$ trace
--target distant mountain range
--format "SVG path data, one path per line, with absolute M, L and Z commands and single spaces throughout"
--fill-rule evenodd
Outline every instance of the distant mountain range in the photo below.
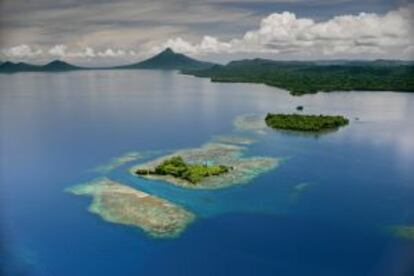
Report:
M 0 64 L 0 73 L 7 73 L 28 72 L 58 72 L 67 71 L 80 70 L 87 69 L 81 67 L 70 64 L 59 60 L 55 60 L 51 62 L 44 65 L 35 65 L 22 62 L 15 63 L 8 61 Z
M 96 68 L 91 68 L 76 66 L 60 60 L 56 60 L 44 65 L 35 65 L 22 62 L 17 63 L 9 62 L 0 63 L 0 73 L 34 72 L 56 72 L 82 70 L 102 70 L 125 69 L 148 69 L 171 70 L 191 70 L 208 69 L 216 64 L 197 60 L 180 53 L 176 53 L 168 47 L 162 52 L 144 61 L 128 65 L 120 66 Z
M 35 72 L 62 72 L 82 70 L 130 70 L 147 69 L 170 70 L 179 70 L 183 73 L 200 77 L 206 77 L 216 82 L 240 82 L 261 83 L 285 89 L 296 95 L 326 91 L 399 91 L 414 92 L 414 61 L 386 60 L 365 61 L 357 60 L 331 60 L 309 61 L 281 61 L 262 59 L 249 59 L 232 61 L 225 65 L 221 65 L 197 60 L 167 48 L 160 53 L 144 61 L 128 65 L 110 67 L 90 68 L 76 66 L 63 61 L 56 60 L 44 65 L 36 65 L 25 63 L 0 62 L 0 73 Z

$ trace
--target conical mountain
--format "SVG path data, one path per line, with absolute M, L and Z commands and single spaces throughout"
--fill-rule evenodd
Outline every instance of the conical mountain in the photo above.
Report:
M 53 61 L 41 67 L 43 71 L 63 71 L 78 70 L 82 68 L 60 60 L 53 60 Z
M 117 68 L 130 69 L 150 69 L 173 70 L 183 70 L 206 69 L 211 67 L 215 64 L 211 63 L 197 60 L 189 57 L 183 54 L 175 53 L 170 47 L 160 53 L 148 59 L 141 62 L 129 65 L 123 66 Z

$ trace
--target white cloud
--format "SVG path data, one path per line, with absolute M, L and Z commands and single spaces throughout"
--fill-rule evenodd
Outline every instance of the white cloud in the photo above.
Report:
M 29 46 L 25 44 L 24 44 L 6 49 L 2 49 L 1 52 L 2 55 L 7 57 L 14 58 L 18 58 L 22 59 L 26 58 L 30 58 L 41 55 L 43 51 L 40 49 L 34 49 Z
M 87 47 L 81 50 L 69 51 L 68 51 L 65 56 L 69 58 L 94 58 L 98 57 L 103 58 L 119 58 L 129 56 L 135 56 L 136 54 L 137 53 L 133 50 L 121 49 L 114 49 L 108 48 L 104 50 L 95 50 L 95 49 L 91 47 Z
M 23 60 L 32 62 L 45 62 L 51 59 L 58 59 L 78 62 L 87 61 L 97 61 L 102 60 L 103 62 L 112 60 L 115 64 L 118 62 L 125 62 L 132 57 L 136 58 L 140 55 L 133 49 L 122 49 L 120 48 L 116 49 L 108 48 L 100 50 L 91 47 L 77 48 L 71 48 L 63 44 L 59 44 L 49 48 L 41 49 L 34 49 L 27 45 L 22 45 L 4 49 L 0 49 L 0 59 L 4 60 L 19 61 Z
M 71 61 L 99 61 L 116 63 L 130 61 L 131 57 L 141 59 L 156 53 L 167 47 L 173 48 L 175 51 L 193 55 L 216 55 L 226 58 L 234 54 L 239 57 L 252 56 L 260 56 L 295 59 L 318 58 L 391 58 L 414 59 L 414 53 L 414 4 L 381 15 L 373 13 L 362 13 L 355 15 L 340 15 L 320 22 L 310 18 L 301 18 L 290 12 L 274 13 L 262 19 L 258 27 L 242 34 L 225 40 L 209 34 L 196 41 L 197 37 L 190 33 L 183 33 L 171 28 L 152 29 L 146 33 L 142 33 L 142 29 L 128 28 L 128 32 L 113 30 L 95 32 L 87 35 L 87 39 L 79 39 L 68 41 L 64 39 L 58 44 L 50 47 L 39 47 L 27 41 L 23 44 L 9 48 L 0 49 L 0 59 L 44 61 L 53 58 L 65 59 Z M 173 37 L 163 43 L 158 39 L 152 39 L 155 32 L 157 37 L 169 35 Z M 227 24 L 243 24 L 243 20 L 238 18 Z M 114 35 L 121 44 L 111 44 L 114 39 Z M 138 36 L 140 42 L 129 43 L 136 40 Z M 214 33 L 220 34 L 220 29 Z M 139 32 L 139 36 L 134 35 Z
M 70 50 L 66 45 L 60 44 L 49 49 L 48 53 L 52 56 L 56 56 L 62 59 L 71 58 L 93 58 L 97 56 L 97 55 L 94 49 L 90 47 L 86 47 L 82 49 Z
M 68 52 L 67 57 L 85 58 L 92 58 L 96 57 L 95 51 L 93 48 L 89 47 L 86 47 L 82 50 L 75 51 L 71 52 Z
M 56 56 L 62 58 L 66 56 L 67 46 L 60 44 L 61 45 L 56 45 L 53 47 L 49 49 L 48 53 L 53 56 Z
M 104 51 L 99 51 L 97 55 L 100 57 L 122 57 L 126 55 L 127 54 L 126 51 L 125 51 L 121 49 L 115 50 L 113 50 L 109 48 Z
M 367 54 L 381 56 L 388 58 L 405 56 L 409 58 L 414 44 L 414 35 L 413 31 L 414 21 L 414 4 L 379 16 L 373 13 L 361 13 L 357 15 L 348 15 L 336 16 L 328 20 L 320 22 L 307 18 L 297 18 L 295 14 L 289 12 L 277 13 L 272 14 L 262 20 L 259 28 L 245 33 L 243 37 L 225 41 L 209 36 L 204 36 L 200 43 L 192 43 L 181 38 L 171 39 L 152 50 L 157 51 L 165 47 L 170 47 L 177 51 L 193 54 L 218 53 L 252 53 L 295 54 L 302 56 L 318 57 L 342 55 L 350 56 Z

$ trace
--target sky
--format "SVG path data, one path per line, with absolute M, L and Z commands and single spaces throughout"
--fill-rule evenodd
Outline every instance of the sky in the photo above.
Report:
M 0 60 L 24 61 L 41 63 L 56 59 L 60 59 L 79 64 L 124 64 L 144 59 L 168 47 L 196 58 L 224 63 L 230 60 L 255 57 L 297 60 L 322 59 L 414 59 L 414 0 L 238 0 L 70 0 L 0 0 Z

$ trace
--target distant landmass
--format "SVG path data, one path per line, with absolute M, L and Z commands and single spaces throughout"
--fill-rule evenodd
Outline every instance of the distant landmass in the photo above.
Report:
M 184 70 L 183 73 L 193 75 L 199 77 L 206 77 L 215 82 L 233 82 L 260 83 L 288 90 L 294 95 L 300 95 L 310 93 L 337 91 L 393 91 L 414 92 L 414 65 L 412 61 L 399 61 L 387 60 L 365 61 L 277 61 L 262 59 L 253 59 L 251 60 L 245 60 L 233 61 L 225 65 L 216 65 L 210 68 L 202 70 Z
M 104 67 L 92 68 L 76 66 L 60 60 L 56 60 L 44 65 L 37 65 L 21 62 L 17 63 L 9 62 L 0 63 L 0 73 L 34 72 L 56 72 L 80 70 L 104 70 L 127 69 L 147 69 L 170 70 L 194 70 L 207 69 L 215 65 L 214 63 L 200 61 L 179 53 L 175 53 L 172 49 L 168 48 L 160 53 L 146 60 L 136 63 L 128 65 L 109 67 Z
M 206 69 L 210 68 L 216 64 L 197 60 L 189 57 L 183 54 L 175 53 L 172 49 L 168 48 L 160 53 L 144 61 L 133 64 L 122 66 L 114 67 L 120 69 L 152 69 L 175 70 L 193 70 Z
M 22 62 L 16 63 L 8 61 L 0 64 L 0 73 L 35 72 L 60 72 L 80 70 L 127 70 L 146 69 L 169 70 L 178 70 L 185 74 L 209 78 L 215 82 L 237 82 L 260 83 L 288 90 L 294 95 L 299 95 L 311 93 L 337 91 L 391 91 L 414 92 L 414 61 L 386 60 L 365 61 L 357 60 L 332 60 L 310 61 L 280 61 L 261 59 L 255 59 L 231 61 L 226 66 L 197 60 L 180 53 L 176 53 L 169 47 L 160 53 L 144 61 L 128 65 L 110 67 L 92 68 L 81 67 L 58 60 L 53 61 L 44 65 L 35 65 Z
M 82 70 L 87 69 L 81 67 L 70 64 L 59 60 L 55 60 L 51 62 L 44 65 L 35 65 L 22 62 L 15 63 L 8 61 L 0 64 L 0 73 L 6 73 L 27 72 L 57 72 L 77 70 Z

